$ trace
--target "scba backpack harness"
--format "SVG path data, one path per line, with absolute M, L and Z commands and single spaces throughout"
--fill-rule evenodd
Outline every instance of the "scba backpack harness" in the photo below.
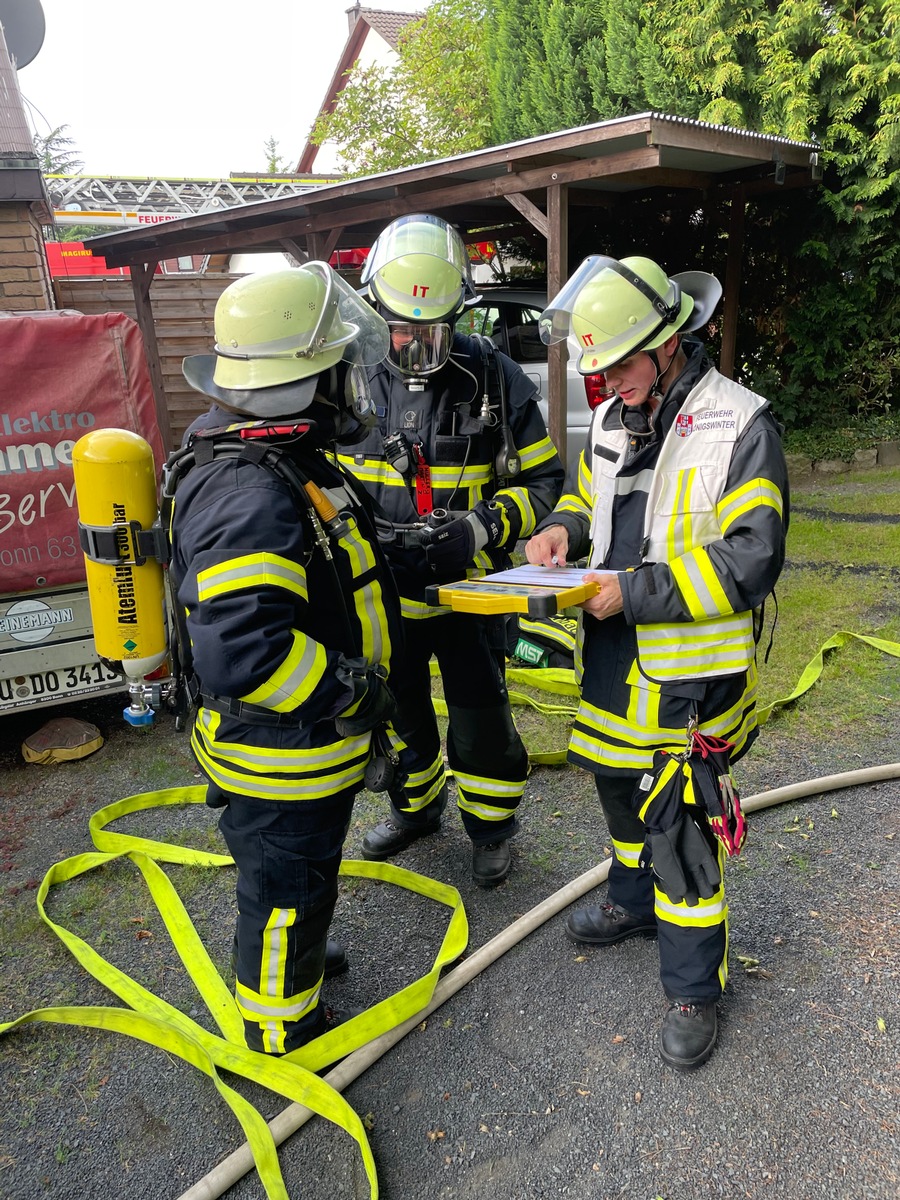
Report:
M 272 439 L 296 439 L 308 433 L 314 423 L 307 421 L 284 425 L 256 422 L 229 429 L 199 430 L 192 435 L 186 446 L 171 454 L 164 468 L 161 498 L 161 521 L 170 546 L 177 490 L 190 470 L 224 458 L 238 458 L 264 468 L 287 485 L 300 513 L 306 516 L 314 532 L 315 543 L 310 553 L 320 552 L 332 570 L 336 601 L 349 639 L 361 665 L 365 661 L 349 616 L 345 594 L 334 560 L 332 542 L 337 542 L 346 528 L 345 516 L 315 483 L 308 478 L 284 447 L 272 444 Z M 173 686 L 171 704 L 178 728 L 185 728 L 201 706 L 250 724 L 271 727 L 294 727 L 298 721 L 291 713 L 277 714 L 259 705 L 203 692 L 193 668 L 185 615 L 172 592 L 172 580 L 167 572 L 167 583 L 174 628 L 172 651 Z M 371 791 L 382 792 L 395 781 L 400 759 L 385 726 L 372 729 L 372 755 L 366 768 L 365 785 Z M 353 478 L 342 471 L 344 483 L 339 498 L 370 526 L 369 534 L 374 544 L 377 538 L 367 504 L 355 488 Z

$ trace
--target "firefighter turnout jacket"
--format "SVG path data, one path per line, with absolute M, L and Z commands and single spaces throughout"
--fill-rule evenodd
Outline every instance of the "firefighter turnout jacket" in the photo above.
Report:
M 213 458 L 197 448 L 211 444 L 205 437 L 193 442 L 198 461 L 178 482 L 171 521 L 173 581 L 186 621 L 199 705 L 192 732 L 191 747 L 208 782 L 207 803 L 223 809 L 219 826 L 237 866 L 238 921 L 235 942 L 236 995 L 249 1048 L 274 1055 L 291 1051 L 325 1030 L 325 1013 L 319 1002 L 328 929 L 337 897 L 337 877 L 354 798 L 372 754 L 370 732 L 341 737 L 334 718 L 355 712 L 360 668 L 390 665 L 399 648 L 399 603 L 370 518 L 368 501 L 325 454 L 312 431 L 275 441 L 292 470 L 275 472 L 261 442 L 249 438 L 253 425 L 237 426 L 236 440 L 248 436 L 245 448 Z M 337 511 L 331 518 L 313 518 L 304 480 L 316 485 Z M 189 432 L 223 426 L 233 419 L 215 408 Z
M 754 613 L 774 586 L 783 564 L 788 514 L 788 481 L 779 431 L 765 400 L 722 376 L 711 365 L 700 342 L 682 340 L 688 363 L 659 405 L 652 435 L 642 440 L 622 428 L 620 399 L 616 396 L 595 410 L 574 492 L 564 495 L 547 524 L 565 524 L 570 538 L 569 560 L 589 553 L 591 567 L 618 571 L 625 611 L 603 621 L 584 618 L 578 663 L 583 696 L 570 744 L 570 759 L 596 773 L 642 772 L 651 768 L 654 749 L 684 749 L 687 718 L 696 713 L 702 732 L 732 740 L 737 758 L 756 736 L 756 682 Z
M 411 391 L 386 362 L 369 369 L 370 384 L 377 411 L 377 426 L 361 444 L 341 451 L 339 459 L 366 487 L 388 519 L 399 526 L 421 523 L 432 509 L 443 508 L 462 516 L 482 500 L 493 500 L 502 507 L 503 538 L 498 546 L 477 553 L 468 573 L 474 575 L 507 568 L 511 563 L 509 552 L 520 538 L 529 537 L 558 499 L 565 473 L 535 401 L 538 386 L 507 356 L 496 350 L 490 357 L 476 339 L 456 333 L 447 365 L 424 381 L 424 391 Z M 401 593 L 404 617 L 431 617 L 447 611 L 424 604 L 424 588 L 429 584 L 453 581 L 431 572 L 421 545 L 397 543 L 386 548 Z M 495 463 L 501 441 L 500 401 L 491 379 L 491 358 L 503 375 L 506 390 L 509 428 L 522 469 L 509 479 L 498 479 Z M 404 474 L 394 467 L 385 449 L 385 439 L 399 433 L 409 451 Z M 486 397 L 492 414 L 487 422 L 480 419 Z
M 191 742 L 204 773 L 223 790 L 269 800 L 318 799 L 344 787 L 361 786 L 369 755 L 370 733 L 340 739 L 333 720 L 353 703 L 353 683 L 340 668 L 340 660 L 363 657 L 368 665 L 390 667 L 392 644 L 398 635 L 397 600 L 364 503 L 346 476 L 333 465 L 308 434 L 282 447 L 306 477 L 332 499 L 345 520 L 326 552 L 304 506 L 286 483 L 264 466 L 243 457 L 224 457 L 190 470 L 180 485 L 174 504 L 172 569 L 186 617 L 194 670 L 209 706 L 201 702 Z M 227 423 L 230 418 L 216 409 L 202 424 Z

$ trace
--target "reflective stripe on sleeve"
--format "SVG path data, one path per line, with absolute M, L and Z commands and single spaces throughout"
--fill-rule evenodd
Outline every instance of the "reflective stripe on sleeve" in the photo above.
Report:
M 266 553 L 256 553 L 230 559 L 198 572 L 197 578 L 199 602 L 208 601 L 216 596 L 247 589 L 268 586 L 280 587 L 300 597 L 304 601 L 308 600 L 306 573 L 302 566 L 280 556 Z
M 427 604 L 423 601 L 418 601 L 407 598 L 401 597 L 400 605 L 403 618 L 414 620 L 430 618 L 452 612 L 452 607 L 445 605 L 438 605 L 434 606 Z
M 523 448 L 518 448 L 518 454 L 523 472 L 534 468 L 553 459 L 557 452 L 554 444 L 549 437 L 545 436 L 537 442 L 531 444 Z
M 768 506 L 774 509 L 780 519 L 783 515 L 783 497 L 776 485 L 763 478 L 757 478 L 747 482 L 728 494 L 724 495 L 717 505 L 717 519 L 723 535 L 731 525 L 748 511 L 760 505 Z
M 527 537 L 533 532 L 537 519 L 528 490 L 523 487 L 510 487 L 499 490 L 495 497 L 497 501 L 510 500 L 519 513 L 521 524 L 518 537 Z M 508 517 L 504 517 L 504 534 L 499 544 L 503 545 L 507 543 L 511 531 Z
M 268 679 L 251 692 L 238 698 L 242 701 L 259 705 L 277 712 L 289 712 L 303 704 L 311 695 L 320 682 L 327 666 L 326 651 L 322 645 L 298 630 L 292 630 L 293 640 L 291 650 Z
M 733 612 L 733 608 L 719 580 L 706 549 L 701 547 L 687 552 L 669 563 L 672 574 L 683 600 L 687 606 L 691 616 L 696 621 L 707 617 L 722 616 Z
M 589 522 L 591 519 L 591 508 L 589 503 L 586 503 L 584 499 L 571 493 L 566 493 L 561 498 L 557 504 L 554 511 L 556 513 L 571 513 L 581 517 Z

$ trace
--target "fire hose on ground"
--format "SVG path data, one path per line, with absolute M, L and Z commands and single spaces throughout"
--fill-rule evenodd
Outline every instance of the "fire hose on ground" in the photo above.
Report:
M 432 1013 L 519 942 L 569 905 L 606 880 L 611 860 L 606 860 L 577 877 L 541 902 L 445 974 L 436 987 L 428 1005 L 400 1025 L 384 1033 L 345 1058 L 323 1078 L 340 1093 Z M 900 778 L 900 762 L 831 775 L 788 785 L 754 795 L 742 801 L 743 811 L 748 813 L 831 791 Z M 215 1200 L 255 1166 L 249 1143 L 244 1143 L 177 1199 L 182 1200 Z M 276 1146 L 280 1144 L 316 1114 L 303 1105 L 293 1102 L 268 1123 Z

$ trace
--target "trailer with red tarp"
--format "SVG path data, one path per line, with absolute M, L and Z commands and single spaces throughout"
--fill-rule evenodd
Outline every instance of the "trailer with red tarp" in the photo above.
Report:
M 122 313 L 88 315 L 67 311 L 31 313 L 0 313 L 0 715 L 70 701 L 96 692 L 121 690 L 121 677 L 99 660 L 94 646 L 82 551 L 79 542 L 71 451 L 80 437 L 93 428 L 116 427 L 139 433 L 151 444 L 158 470 L 165 456 L 142 338 L 137 323 Z

